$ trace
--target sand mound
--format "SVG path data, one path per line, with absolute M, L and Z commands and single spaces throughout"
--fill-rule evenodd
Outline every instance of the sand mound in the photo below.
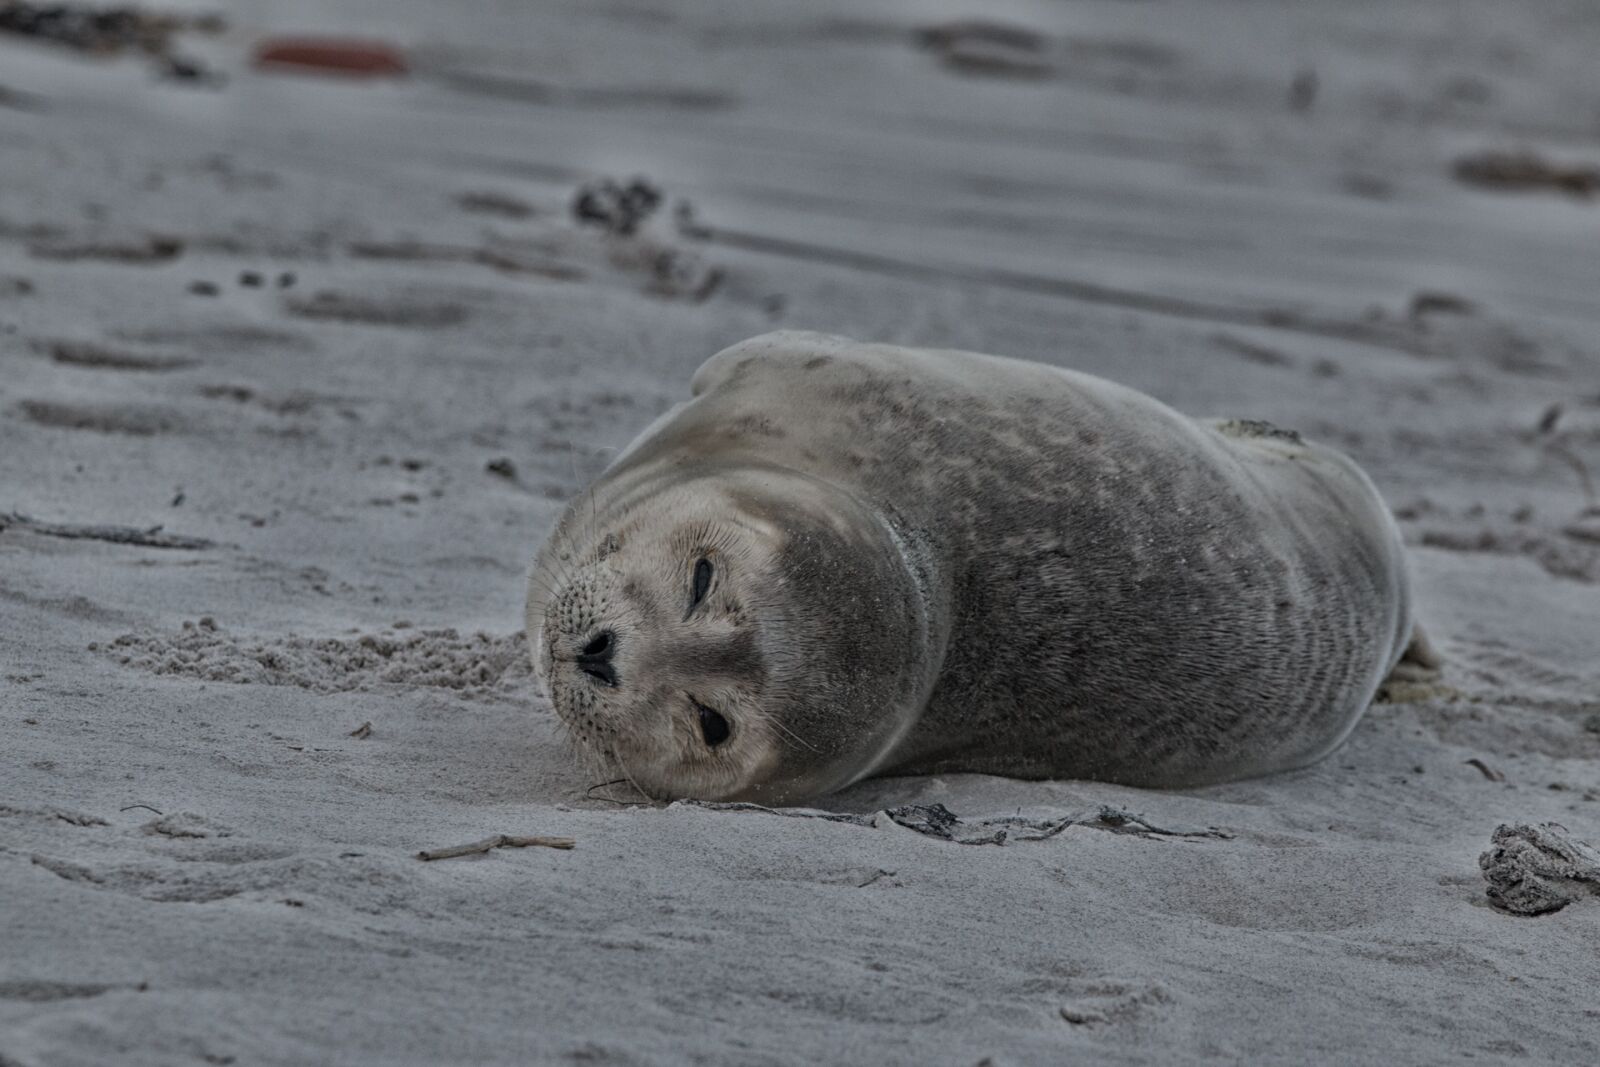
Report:
M 351 637 L 254 637 L 230 633 L 208 618 L 186 623 L 176 634 L 124 634 L 100 649 L 125 665 L 152 673 L 228 683 L 293 686 L 320 692 L 364 690 L 383 683 L 438 687 L 475 695 L 511 685 L 531 674 L 522 633 L 494 636 L 480 632 L 464 635 L 453 629 L 384 631 Z

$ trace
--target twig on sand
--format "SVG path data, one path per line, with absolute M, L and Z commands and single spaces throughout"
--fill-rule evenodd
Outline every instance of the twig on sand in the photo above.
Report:
M 151 806 L 144 804 L 133 804 L 119 808 L 119 811 L 124 812 L 137 809 L 143 809 L 154 813 L 159 816 L 163 816 L 163 812 Z
M 87 539 L 155 548 L 180 549 L 208 549 L 216 546 L 216 542 L 201 538 L 164 533 L 161 525 L 145 528 L 115 525 L 53 523 L 38 520 L 18 512 L 0 515 L 0 531 L 11 525 L 22 527 L 42 535 L 72 539 Z
M 371 721 L 366 721 L 355 729 L 349 732 L 348 736 L 358 739 L 365 739 L 370 738 L 373 732 L 373 727 Z
M 573 838 L 542 836 L 523 836 L 499 834 L 473 843 L 439 849 L 418 851 L 417 858 L 423 861 L 431 861 L 483 853 L 499 848 L 545 847 L 566 850 L 576 847 Z
M 1479 770 L 1487 780 L 1494 782 L 1502 782 L 1506 780 L 1504 774 L 1489 765 L 1480 758 L 1474 757 L 1464 761 L 1466 765 L 1472 766 Z

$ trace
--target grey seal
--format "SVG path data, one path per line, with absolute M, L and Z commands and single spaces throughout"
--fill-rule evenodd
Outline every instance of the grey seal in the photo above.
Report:
M 1415 622 L 1404 551 L 1392 518 L 1369 478 L 1343 453 L 1259 421 L 1192 419 L 1137 391 L 1081 372 L 975 353 L 868 344 L 818 333 L 778 332 L 718 352 L 693 375 L 690 398 L 655 421 L 565 511 L 532 567 L 526 623 L 535 669 L 571 741 L 602 771 L 618 771 L 652 797 L 796 802 L 874 775 L 968 771 L 1026 778 L 1087 778 L 1156 787 L 1194 786 L 1306 766 L 1341 743 L 1403 655 L 1433 661 Z

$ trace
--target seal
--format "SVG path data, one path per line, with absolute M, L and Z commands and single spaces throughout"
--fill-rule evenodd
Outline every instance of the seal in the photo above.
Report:
M 1196 421 L 1135 390 L 1072 370 L 975 353 L 915 349 L 786 331 L 746 340 L 713 356 L 693 375 L 690 398 L 655 421 L 564 512 L 533 565 L 527 609 L 529 647 L 550 701 L 580 753 L 654 797 L 793 803 L 874 775 L 970 771 L 1025 778 L 1087 778 L 1156 787 L 1195 786 L 1305 766 L 1340 744 L 1407 649 L 1423 663 L 1433 656 L 1414 624 L 1404 550 L 1390 514 L 1367 476 L 1343 454 L 1261 421 Z

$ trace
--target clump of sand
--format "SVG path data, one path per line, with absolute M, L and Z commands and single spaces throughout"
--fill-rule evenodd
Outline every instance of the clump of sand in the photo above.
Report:
M 369 689 L 380 684 L 439 687 L 476 695 L 526 684 L 531 671 L 522 633 L 499 636 L 478 632 L 464 635 L 455 629 L 390 630 L 351 637 L 255 637 L 232 633 L 205 616 L 199 622 L 186 622 L 176 634 L 128 633 L 93 649 L 113 657 L 120 664 L 153 673 L 235 684 L 294 686 L 322 693 Z

